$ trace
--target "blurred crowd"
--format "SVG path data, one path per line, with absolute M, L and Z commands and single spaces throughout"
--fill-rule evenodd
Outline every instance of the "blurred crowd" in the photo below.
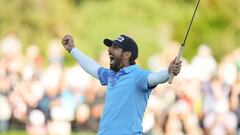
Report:
M 29 134 L 36 135 L 54 134 L 65 135 L 71 134 L 72 131 L 84 131 L 88 130 L 96 132 L 103 108 L 105 89 L 98 81 L 87 74 L 82 69 L 77 63 L 73 66 L 69 67 L 64 66 L 64 52 L 63 48 L 58 40 L 53 40 L 49 45 L 46 51 L 47 57 L 47 62 L 45 62 L 37 45 L 29 45 L 23 53 L 22 43 L 12 32 L 0 40 L 0 132 L 6 132 L 11 129 L 25 129 Z M 143 121 L 143 130 L 145 135 L 240 135 L 240 48 L 236 49 L 224 57 L 218 63 L 212 55 L 211 49 L 205 44 L 199 45 L 198 52 L 190 62 L 183 58 L 183 66 L 180 74 L 173 81 L 173 85 L 163 84 L 156 87 L 150 97 Z M 162 68 L 166 68 L 171 60 L 177 53 L 179 46 L 176 42 L 172 42 L 163 49 L 161 53 L 152 55 L 149 59 L 148 64 L 148 68 L 152 71 L 157 71 Z M 108 67 L 109 59 L 106 50 L 99 55 L 98 63 L 103 66 Z

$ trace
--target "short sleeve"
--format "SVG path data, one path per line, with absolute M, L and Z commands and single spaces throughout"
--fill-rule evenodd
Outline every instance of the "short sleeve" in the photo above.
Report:
M 149 88 L 148 85 L 148 76 L 151 72 L 144 70 L 140 70 L 138 73 L 137 77 L 136 78 L 136 82 L 139 88 L 145 92 L 150 91 L 155 87 L 152 88 Z
M 107 85 L 108 84 L 108 80 L 111 70 L 101 67 L 98 69 L 98 74 L 99 80 L 102 86 L 103 85 Z

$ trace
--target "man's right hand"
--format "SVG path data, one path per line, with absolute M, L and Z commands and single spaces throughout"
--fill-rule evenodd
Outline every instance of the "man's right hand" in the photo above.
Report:
M 70 35 L 68 34 L 64 36 L 61 42 L 62 42 L 63 45 L 65 49 L 69 52 L 75 47 L 73 37 Z

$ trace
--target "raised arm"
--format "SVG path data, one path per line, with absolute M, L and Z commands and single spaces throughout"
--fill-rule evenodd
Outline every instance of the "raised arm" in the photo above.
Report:
M 167 69 L 162 69 L 164 70 L 161 70 L 157 72 L 150 73 L 148 76 L 148 87 L 151 88 L 157 86 L 159 84 L 167 82 L 170 76 Z
M 151 88 L 157 86 L 159 84 L 167 82 L 169 78 L 171 73 L 175 76 L 179 74 L 180 73 L 181 65 L 182 61 L 176 62 L 174 61 L 177 59 L 174 59 L 169 65 L 168 69 L 164 69 L 159 71 L 159 72 L 150 73 L 148 76 L 148 87 Z
M 67 34 L 62 40 L 62 43 L 64 47 L 75 59 L 85 71 L 94 77 L 98 79 L 98 75 L 97 72 L 100 67 L 100 65 L 94 61 L 94 60 L 87 56 L 78 49 L 75 47 L 74 42 L 74 41 L 71 35 Z

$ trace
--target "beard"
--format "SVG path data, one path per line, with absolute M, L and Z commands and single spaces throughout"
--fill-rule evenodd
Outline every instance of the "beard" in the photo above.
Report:
M 120 60 L 118 59 L 114 59 L 114 61 L 111 65 L 110 63 L 110 69 L 116 72 L 118 72 L 120 70 L 121 66 Z
M 110 69 L 114 71 L 114 72 L 118 72 L 122 67 L 121 61 L 122 63 L 122 57 L 113 57 L 115 58 L 111 60 L 110 58 Z M 112 63 L 112 61 L 113 61 L 113 62 Z

